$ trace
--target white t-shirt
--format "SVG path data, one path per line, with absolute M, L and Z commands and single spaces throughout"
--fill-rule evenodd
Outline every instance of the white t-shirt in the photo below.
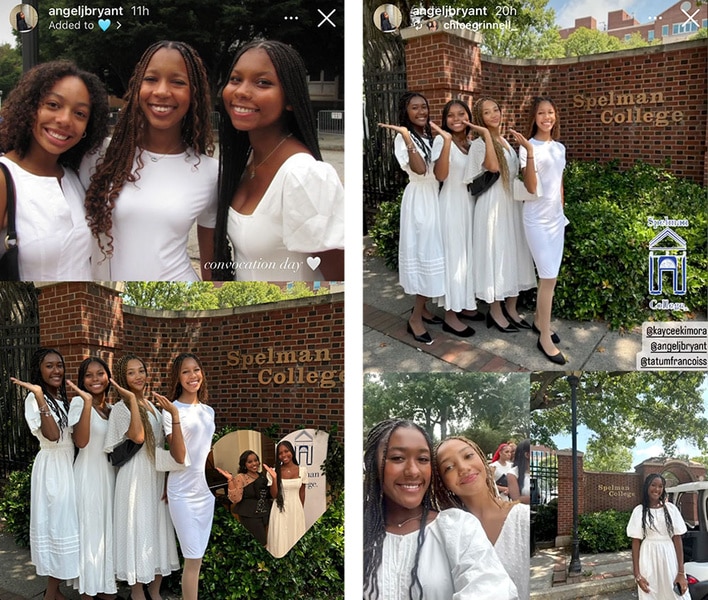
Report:
M 218 173 L 218 160 L 204 155 L 196 157 L 191 150 L 178 154 L 160 155 L 143 150 L 142 157 L 144 165 L 139 172 L 139 179 L 133 183 L 126 182 L 115 204 L 112 217 L 113 255 L 110 260 L 101 262 L 95 275 L 96 279 L 111 280 L 180 281 L 198 281 L 199 277 L 190 264 L 187 247 L 189 233 L 195 221 L 203 227 L 214 228 L 216 220 Z M 90 177 L 95 171 L 96 154 L 84 159 L 81 168 L 81 178 L 87 189 Z M 138 167 L 134 161 L 133 170 Z

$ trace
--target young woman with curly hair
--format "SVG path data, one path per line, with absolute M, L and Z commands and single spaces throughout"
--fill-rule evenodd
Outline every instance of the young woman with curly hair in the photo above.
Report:
M 516 589 L 499 560 L 478 520 L 468 512 L 455 508 L 437 512 L 436 491 L 441 484 L 433 463 L 433 449 L 431 439 L 421 427 L 410 421 L 392 419 L 376 424 L 368 434 L 364 448 L 364 599 L 369 600 L 448 600 L 452 598 L 490 600 L 513 600 L 518 598 Z
M 298 464 L 294 448 L 291 442 L 284 440 L 276 446 L 276 465 L 274 469 L 264 464 L 264 468 L 267 472 L 267 482 L 270 487 L 271 496 L 276 500 L 271 510 L 267 538 L 267 550 L 277 558 L 284 556 L 305 532 L 305 520 L 304 507 L 307 479 L 307 469 Z
M 187 250 L 189 232 L 196 220 L 198 227 L 202 279 L 210 279 L 210 272 L 204 266 L 212 257 L 216 204 L 218 164 L 213 157 L 213 136 L 210 122 L 211 106 L 209 87 L 204 66 L 196 51 L 184 42 L 160 41 L 149 47 L 136 65 L 125 96 L 126 103 L 111 139 L 102 156 L 89 157 L 81 167 L 81 176 L 87 186 L 86 208 L 89 225 L 101 248 L 104 268 L 97 277 L 113 280 L 168 280 L 195 281 L 199 279 L 191 266 Z
M 96 76 L 80 70 L 71 62 L 55 61 L 39 65 L 25 73 L 2 106 L 0 126 L 0 148 L 5 154 L 0 160 L 7 167 L 14 182 L 16 201 L 15 221 L 19 247 L 19 271 L 21 280 L 89 280 L 93 278 L 91 268 L 92 238 L 86 221 L 83 203 L 84 191 L 76 172 L 84 154 L 96 148 L 107 133 L 109 111 L 106 90 Z M 0 236 L 5 239 L 7 225 L 7 199 L 5 175 L 0 170 Z M 0 243 L 0 256 L 6 250 Z
M 441 508 L 458 508 L 468 511 L 479 520 L 489 540 L 492 544 L 504 568 L 517 588 L 520 600 L 528 600 L 530 593 L 529 583 L 530 549 L 528 544 L 530 537 L 530 507 L 524 504 L 506 501 L 499 493 L 494 481 L 494 472 L 477 444 L 462 436 L 452 436 L 440 442 L 435 448 L 435 464 L 443 485 L 438 490 L 438 499 Z
M 239 50 L 230 68 L 227 81 L 219 92 L 220 128 L 220 166 L 219 205 L 215 236 L 215 258 L 219 279 L 281 281 L 343 280 L 344 214 L 344 193 L 337 174 L 332 166 L 322 161 L 314 116 L 308 92 L 306 68 L 300 55 L 288 45 L 271 40 L 249 42 Z

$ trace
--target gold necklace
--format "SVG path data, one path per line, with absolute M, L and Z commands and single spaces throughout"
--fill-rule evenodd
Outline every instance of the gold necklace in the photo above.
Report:
M 266 162 L 273 154 L 286 140 L 292 136 L 292 132 L 286 136 L 282 138 L 280 142 L 272 149 L 264 159 L 254 166 L 249 166 L 250 174 L 250 179 L 254 179 L 256 170 Z

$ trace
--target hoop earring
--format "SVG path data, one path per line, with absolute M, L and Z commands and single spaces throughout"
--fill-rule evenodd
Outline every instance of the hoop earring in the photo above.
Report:
M 87 137 L 87 134 L 85 130 L 82 136 L 81 135 L 82 139 L 83 139 Z

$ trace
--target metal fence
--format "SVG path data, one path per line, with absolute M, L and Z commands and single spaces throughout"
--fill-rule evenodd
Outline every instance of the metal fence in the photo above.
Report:
M 335 134 L 344 135 L 344 111 L 321 110 L 317 114 L 317 124 L 318 134 Z
M 558 464 L 555 452 L 532 449 L 530 460 L 531 484 L 531 503 L 536 505 L 539 504 L 546 504 L 558 496 Z

